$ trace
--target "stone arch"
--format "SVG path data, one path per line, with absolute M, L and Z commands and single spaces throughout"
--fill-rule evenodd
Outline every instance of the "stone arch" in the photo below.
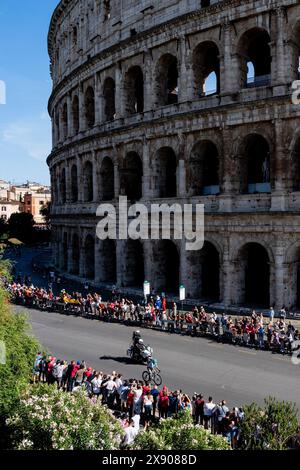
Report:
M 85 113 L 86 123 L 88 128 L 92 128 L 95 124 L 95 95 L 93 87 L 90 86 L 86 89 L 84 97 L 85 109 Z
M 285 256 L 285 263 L 286 273 L 285 271 L 286 279 L 286 283 L 289 287 L 288 288 L 286 303 L 289 308 L 300 310 L 300 241 L 298 240 L 291 245 L 287 250 Z
M 178 248 L 174 242 L 170 240 L 160 240 L 153 243 L 155 270 L 155 282 L 157 290 L 177 295 L 179 295 L 180 275 L 180 256 Z
M 73 164 L 71 168 L 71 202 L 74 203 L 78 201 L 78 172 L 77 165 Z
M 156 79 L 155 83 L 156 93 L 156 104 L 158 107 L 161 106 L 169 105 L 178 103 L 178 82 L 179 78 L 178 65 L 178 60 L 173 54 L 167 53 L 162 56 L 159 60 L 156 67 Z
M 63 135 L 65 139 L 68 137 L 68 107 L 67 103 L 64 103 L 62 109 L 62 129 Z
M 142 242 L 139 240 L 134 240 L 130 239 L 125 242 L 124 247 L 124 256 L 123 260 L 125 269 L 123 276 L 123 287 L 131 287 L 142 288 L 145 279 L 144 258 L 144 250 Z
M 125 76 L 124 89 L 125 93 L 126 105 L 126 114 L 130 115 L 143 112 L 144 110 L 144 80 L 143 73 L 141 67 L 137 66 L 132 66 L 134 67 L 130 67 Z
M 267 193 L 271 192 L 271 166 L 270 145 L 267 139 L 263 135 L 256 133 L 252 133 L 247 135 L 241 140 L 238 148 L 237 163 L 237 173 L 239 174 L 240 178 L 239 184 L 241 193 Z
M 176 155 L 174 151 L 171 147 L 161 147 L 156 153 L 153 159 L 152 170 L 154 185 L 155 197 L 162 198 L 172 198 L 177 196 L 177 159 Z
M 213 241 L 205 240 L 203 248 L 200 250 L 191 252 L 187 252 L 187 259 L 189 291 L 188 293 L 190 297 L 201 299 L 208 302 L 219 302 L 220 300 L 222 287 L 222 274 L 221 270 L 222 262 L 221 248 Z
M 138 153 L 131 151 L 126 155 L 122 165 L 120 183 L 121 194 L 126 195 L 130 201 L 139 200 L 142 196 L 142 182 L 143 170 L 142 161 Z
M 113 284 L 117 283 L 117 266 L 116 249 L 116 245 L 115 241 L 110 239 L 104 240 L 99 240 L 99 257 L 100 263 L 97 267 L 98 278 L 100 282 L 104 283 Z
M 60 195 L 61 203 L 64 204 L 66 203 L 66 171 L 64 167 L 61 172 L 60 181 Z
M 114 199 L 114 166 L 112 161 L 110 157 L 105 157 L 102 162 L 100 169 L 100 200 L 107 201 Z
M 83 167 L 83 188 L 84 202 L 92 202 L 94 198 L 93 183 L 94 176 L 93 175 L 93 165 L 91 161 L 86 161 Z
M 78 134 L 79 130 L 79 99 L 77 95 L 76 94 L 73 98 L 72 103 L 72 121 L 74 134 Z
M 239 66 L 240 88 L 262 86 L 269 85 L 271 78 L 271 50 L 270 46 L 271 40 L 269 33 L 266 29 L 258 27 L 254 27 L 243 33 L 239 41 L 237 50 L 239 57 Z
M 66 232 L 63 233 L 62 247 L 63 251 L 62 256 L 62 269 L 63 271 L 67 271 L 68 267 L 68 233 Z
M 211 41 L 206 41 L 197 45 L 193 52 L 192 62 L 194 78 L 194 92 L 195 96 L 201 97 L 220 92 L 220 71 L 219 50 L 216 44 Z
M 193 147 L 190 154 L 187 171 L 187 177 L 189 192 L 191 196 L 218 194 L 220 191 L 220 160 L 219 151 L 215 143 L 210 140 L 203 140 L 196 143 Z
M 72 239 L 72 259 L 71 270 L 71 274 L 78 275 L 79 275 L 80 267 L 80 243 L 78 234 L 74 233 Z
M 85 239 L 84 246 L 84 257 L 85 277 L 88 279 L 94 279 L 95 275 L 95 241 L 93 236 L 89 234 L 88 234 Z
M 236 291 L 235 296 L 234 303 L 254 307 L 259 307 L 268 308 L 270 304 L 271 295 L 271 265 L 274 261 L 271 249 L 259 241 L 252 240 L 242 244 L 238 249 L 236 257 L 234 258 L 235 276 L 234 282 Z
M 115 82 L 112 77 L 107 77 L 105 80 L 103 88 L 104 108 L 104 113 L 105 121 L 111 121 L 115 119 L 116 112 L 115 95 Z

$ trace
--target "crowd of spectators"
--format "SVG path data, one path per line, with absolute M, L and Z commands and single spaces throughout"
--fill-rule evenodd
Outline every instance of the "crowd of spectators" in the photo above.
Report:
M 151 427 L 162 419 L 178 416 L 181 411 L 185 411 L 191 414 L 195 425 L 202 425 L 208 430 L 215 434 L 220 434 L 226 437 L 232 448 L 238 448 L 240 435 L 239 424 L 244 417 L 243 409 L 238 407 L 229 408 L 224 400 L 215 403 L 212 397 L 205 398 L 201 393 L 195 393 L 191 398 L 181 390 L 171 390 L 165 385 L 160 389 L 155 385 L 134 378 L 124 379 L 122 374 L 113 371 L 110 375 L 89 367 L 85 361 L 74 361 L 69 362 L 50 356 L 44 356 L 38 352 L 33 369 L 33 381 L 45 382 L 49 384 L 57 384 L 58 389 L 75 393 L 83 387 L 91 401 L 100 401 L 113 410 L 125 431 L 124 445 L 129 445 L 133 443 L 136 436 L 142 429 Z
M 15 282 L 7 284 L 7 289 L 11 293 L 12 299 L 17 304 L 49 311 L 86 316 L 90 318 L 108 321 L 116 321 L 176 333 L 182 333 L 194 336 L 208 336 L 216 340 L 242 346 L 270 350 L 284 354 L 291 354 L 298 346 L 300 338 L 299 330 L 286 318 L 286 313 L 283 308 L 276 316 L 274 309 L 271 307 L 267 316 L 253 310 L 251 315 L 244 315 L 232 316 L 225 313 L 207 312 L 204 306 L 195 306 L 192 311 L 180 311 L 174 301 L 168 310 L 166 299 L 158 296 L 150 297 L 146 301 L 139 303 L 132 300 L 115 296 L 109 302 L 103 302 L 101 295 L 88 292 L 84 295 L 78 292 L 67 293 L 63 288 L 56 297 L 51 287 L 47 289 L 34 286 L 28 282 L 24 284 Z

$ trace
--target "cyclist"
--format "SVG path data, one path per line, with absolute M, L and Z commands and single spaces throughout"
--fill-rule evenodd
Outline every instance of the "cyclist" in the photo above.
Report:
M 147 369 L 150 374 L 155 370 L 158 372 L 160 372 L 160 370 L 158 368 L 158 362 L 155 358 L 151 357 L 149 357 L 147 364 Z

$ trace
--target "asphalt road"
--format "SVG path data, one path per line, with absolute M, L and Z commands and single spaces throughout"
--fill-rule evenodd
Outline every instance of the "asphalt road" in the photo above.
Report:
M 202 393 L 206 396 L 212 395 L 215 401 L 226 400 L 229 406 L 238 406 L 255 401 L 261 403 L 266 396 L 272 395 L 278 398 L 295 402 L 300 412 L 300 366 L 293 365 L 290 358 L 273 354 L 265 351 L 259 351 L 219 344 L 204 338 L 193 338 L 149 330 L 141 329 L 144 341 L 152 346 L 162 372 L 163 380 L 171 389 L 182 389 L 190 394 L 194 392 Z M 32 310 L 28 310 L 34 333 L 49 352 L 59 358 L 80 360 L 84 359 L 93 367 L 104 372 L 118 371 L 128 378 L 132 377 L 141 378 L 144 366 L 130 363 L 126 354 L 134 328 L 121 325 L 104 323 L 97 321 Z

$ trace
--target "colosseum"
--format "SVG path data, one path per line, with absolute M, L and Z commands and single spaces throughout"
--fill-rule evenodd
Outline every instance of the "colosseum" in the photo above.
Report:
M 58 270 L 75 279 L 82 279 L 98 287 L 116 285 L 123 289 L 142 289 L 144 279 L 148 279 L 155 290 L 178 294 L 179 285 L 184 284 L 188 299 L 229 307 L 241 305 L 296 309 L 300 306 L 300 106 L 292 103 L 292 83 L 299 78 L 300 34 L 300 5 L 298 0 L 99 0 L 61 0 L 53 14 L 48 39 L 53 89 L 49 102 L 49 110 L 53 127 L 53 150 L 48 158 L 53 192 L 52 220 L 54 261 Z M 116 205 L 120 194 L 148 205 L 153 202 L 203 203 L 205 207 L 205 243 L 201 251 L 188 252 L 179 240 L 99 240 L 96 236 L 96 209 L 103 200 Z

